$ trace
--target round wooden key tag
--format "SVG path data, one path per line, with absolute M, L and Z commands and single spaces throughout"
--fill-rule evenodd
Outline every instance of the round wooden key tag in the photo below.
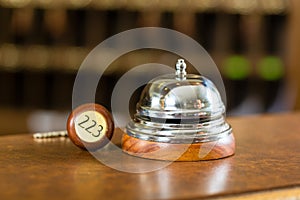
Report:
M 98 104 L 91 103 L 89 104 L 85 104 L 80 106 L 73 110 L 69 116 L 67 123 L 67 129 L 69 137 L 73 143 L 81 148 L 89 150 L 96 150 L 101 148 L 109 142 L 113 135 L 114 129 L 114 125 L 111 114 L 107 110 L 106 108 Z

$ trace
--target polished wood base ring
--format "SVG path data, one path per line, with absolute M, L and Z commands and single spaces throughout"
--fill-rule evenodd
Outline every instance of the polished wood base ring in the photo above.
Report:
M 234 154 L 235 150 L 235 140 L 233 134 L 227 135 L 216 141 L 198 143 L 186 144 L 177 144 L 157 142 L 142 140 L 128 135 L 124 132 L 122 139 L 122 148 L 125 153 L 135 156 L 150 159 L 170 161 L 192 161 L 209 160 L 218 159 L 230 156 Z

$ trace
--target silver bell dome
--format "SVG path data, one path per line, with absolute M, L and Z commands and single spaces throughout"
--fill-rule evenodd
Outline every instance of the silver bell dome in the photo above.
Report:
M 127 134 L 133 137 L 150 141 L 174 143 L 192 143 L 212 141 L 217 140 L 222 137 L 231 133 L 231 129 L 230 125 L 226 123 L 224 114 L 225 108 L 220 95 L 214 84 L 208 79 L 203 76 L 186 73 L 186 65 L 183 59 L 179 59 L 176 64 L 176 73 L 158 77 L 150 81 L 144 89 L 137 105 L 137 110 L 133 120 L 129 122 L 126 128 Z

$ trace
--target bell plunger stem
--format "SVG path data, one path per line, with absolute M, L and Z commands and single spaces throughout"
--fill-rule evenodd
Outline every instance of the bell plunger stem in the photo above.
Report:
M 185 80 L 186 78 L 186 64 L 184 60 L 185 59 L 178 59 L 176 65 L 176 79 L 181 80 Z

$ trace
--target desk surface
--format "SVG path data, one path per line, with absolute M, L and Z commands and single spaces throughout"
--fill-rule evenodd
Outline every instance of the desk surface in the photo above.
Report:
M 234 129 L 237 145 L 236 154 L 232 157 L 211 161 L 189 162 L 176 162 L 158 171 L 141 174 L 135 174 L 119 172 L 104 165 L 94 158 L 91 154 L 76 147 L 67 139 L 54 139 L 42 142 L 33 141 L 31 134 L 0 136 L 0 199 L 138 199 L 194 199 L 214 197 L 229 197 L 264 191 L 274 191 L 286 188 L 294 189 L 300 186 L 300 113 L 287 114 L 244 117 L 227 119 Z

